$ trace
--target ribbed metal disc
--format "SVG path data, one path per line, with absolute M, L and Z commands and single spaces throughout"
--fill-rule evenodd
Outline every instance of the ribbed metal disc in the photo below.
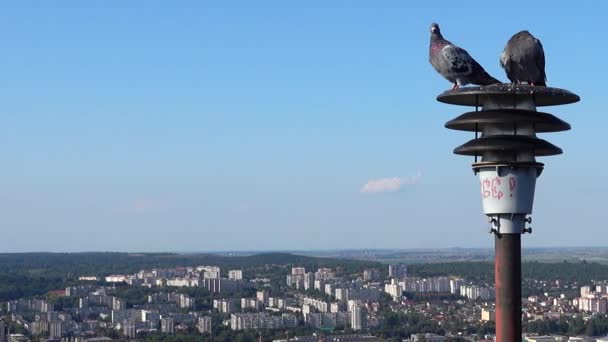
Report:
M 437 101 L 449 104 L 471 106 L 482 106 L 487 96 L 498 97 L 503 97 L 507 99 L 513 98 L 514 100 L 522 96 L 533 96 L 536 106 L 543 106 L 560 105 L 574 103 L 580 101 L 580 97 L 572 92 L 558 88 L 510 84 L 494 84 L 496 85 L 484 86 L 463 87 L 455 90 L 449 90 L 444 92 L 437 97 Z
M 474 139 L 454 149 L 455 154 L 475 156 L 473 155 L 480 155 L 484 152 L 494 151 L 497 152 L 507 152 L 532 151 L 535 156 L 548 156 L 561 154 L 562 150 L 558 147 L 542 139 L 532 137 L 517 135 L 496 135 Z
M 493 110 L 470 112 L 465 113 L 456 118 L 451 120 L 445 124 L 446 128 L 465 131 L 479 131 L 483 130 L 484 126 L 491 124 L 511 124 L 530 123 L 534 125 L 535 131 L 540 133 L 564 131 L 568 130 L 572 127 L 567 123 L 551 114 L 521 109 L 515 109 L 511 110 Z

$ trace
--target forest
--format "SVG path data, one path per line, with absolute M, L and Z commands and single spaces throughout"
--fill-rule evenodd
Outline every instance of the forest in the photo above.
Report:
M 142 269 L 163 268 L 182 266 L 213 265 L 220 266 L 224 275 L 231 269 L 243 269 L 245 278 L 263 277 L 284 279 L 291 266 L 302 266 L 311 271 L 321 267 L 333 268 L 337 274 L 362 273 L 363 269 L 372 267 L 381 268 L 381 264 L 375 262 L 354 260 L 309 257 L 285 253 L 266 253 L 247 256 L 225 256 L 210 254 L 185 254 L 163 253 L 138 254 L 124 253 L 16 253 L 14 254 L 0 254 L 0 301 L 42 295 L 50 291 L 78 284 L 77 278 L 82 275 L 103 277 L 112 274 L 132 274 Z
M 549 263 L 533 261 L 522 263 L 522 279 L 531 279 L 551 281 L 576 282 L 586 284 L 590 283 L 594 280 L 604 280 L 608 279 L 608 264 L 592 263 L 583 260 L 582 262 L 572 262 L 566 261 L 554 263 Z M 462 277 L 466 279 L 484 281 L 491 283 L 494 281 L 494 264 L 490 262 L 444 262 L 440 263 L 430 263 L 409 265 L 408 273 L 422 277 L 431 276 L 453 275 Z
M 266 253 L 247 256 L 224 256 L 212 254 L 186 254 L 164 253 L 134 254 L 130 253 L 21 253 L 17 254 L 0 254 L 0 301 L 40 295 L 78 283 L 77 277 L 81 275 L 93 275 L 102 277 L 111 274 L 131 274 L 143 269 L 183 266 L 210 265 L 221 266 L 223 274 L 234 268 L 243 269 L 246 278 L 265 277 L 275 280 L 282 280 L 289 271 L 291 266 L 301 266 L 313 271 L 320 267 L 328 267 L 334 269 L 338 275 L 346 275 L 361 274 L 365 268 L 376 268 L 381 270 L 383 275 L 387 275 L 386 265 L 371 261 L 344 259 L 309 257 L 285 253 Z M 581 284 L 589 284 L 594 280 L 608 279 L 608 265 L 588 262 L 564 262 L 557 263 L 524 262 L 522 266 L 522 279 L 574 282 Z M 462 277 L 471 280 L 492 284 L 494 276 L 494 264 L 487 262 L 444 262 L 436 263 L 413 264 L 408 266 L 408 275 L 421 277 L 447 275 Z

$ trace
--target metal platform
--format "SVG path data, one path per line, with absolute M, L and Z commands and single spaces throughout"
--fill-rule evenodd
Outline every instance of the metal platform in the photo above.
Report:
M 483 106 L 485 99 L 489 97 L 495 98 L 502 98 L 507 100 L 512 98 L 515 104 L 517 97 L 532 96 L 536 106 L 544 106 L 561 105 L 573 103 L 580 101 L 580 97 L 573 93 L 564 89 L 549 87 L 524 85 L 520 84 L 497 84 L 486 86 L 463 87 L 455 90 L 448 90 L 437 96 L 437 101 L 448 104 L 468 106 Z
M 532 124 L 535 131 L 539 133 L 565 131 L 571 128 L 569 124 L 551 114 L 546 113 L 520 109 L 512 109 L 510 110 L 494 110 L 467 112 L 454 119 L 451 120 L 445 124 L 446 128 L 457 130 L 474 132 L 483 130 L 486 125 L 503 125 Z
M 561 154 L 562 150 L 558 147 L 542 139 L 519 135 L 495 135 L 471 140 L 453 150 L 455 154 L 472 156 L 481 155 L 485 152 L 491 151 L 500 152 L 507 152 L 530 151 L 536 156 L 548 156 Z

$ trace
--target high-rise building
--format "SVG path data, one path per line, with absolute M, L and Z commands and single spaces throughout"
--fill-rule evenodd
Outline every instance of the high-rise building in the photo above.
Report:
M 123 300 L 117 297 L 112 297 L 112 309 L 115 310 L 125 310 L 126 308 L 126 302 Z
M 35 336 L 42 335 L 47 333 L 49 328 L 49 322 L 45 320 L 41 321 L 43 320 L 39 321 L 35 321 L 30 323 L 29 327 L 29 331 L 31 335 Z
M 314 287 L 315 276 L 313 272 L 309 272 L 304 275 L 304 289 L 306 290 L 315 288 Z
M 587 311 L 595 313 L 606 313 L 608 308 L 607 298 L 599 298 L 594 295 L 589 295 L 588 293 L 587 297 L 583 297 L 578 299 L 578 305 L 580 311 Z
M 267 304 L 268 302 L 268 292 L 265 290 L 261 290 L 263 291 L 257 291 L 256 296 L 258 301 L 262 302 L 263 304 Z
M 301 274 L 291 274 L 287 275 L 287 285 L 291 287 L 296 287 L 296 289 L 304 289 L 305 285 L 305 283 L 304 279 L 305 275 Z
M 220 272 L 218 271 L 205 271 L 203 274 L 203 278 L 206 279 L 216 279 L 220 278 Z
M 336 299 L 344 302 L 348 301 L 349 297 L 349 289 L 347 288 L 336 288 L 335 291 L 335 295 Z
M 448 292 L 457 293 L 460 286 L 464 285 L 464 281 L 461 279 L 450 279 L 447 277 L 435 277 L 425 278 L 407 277 L 398 283 L 403 287 L 404 291 L 409 292 Z M 393 278 L 394 281 L 397 278 Z
M 450 290 L 450 279 L 447 277 L 434 277 L 432 280 L 432 292 L 449 292 Z
M 389 265 L 389 277 L 396 278 L 405 278 L 407 275 L 407 268 L 405 264 L 393 264 Z
M 241 298 L 241 307 L 242 311 L 246 311 L 248 309 L 253 309 L 254 311 L 258 311 L 262 309 L 263 303 L 262 301 L 258 300 L 258 298 Z
M 363 329 L 363 310 L 359 302 L 355 301 L 349 301 L 350 322 L 351 328 L 351 329 L 356 331 L 359 330 Z
M 198 266 L 194 269 L 198 272 L 215 272 L 220 273 L 221 270 L 220 267 L 216 266 Z
M 591 290 L 590 286 L 583 286 L 580 291 L 581 297 L 586 297 L 590 292 L 591 294 Z
M 294 275 L 304 275 L 306 272 L 304 267 L 293 267 L 292 270 L 291 274 Z
M 303 304 L 308 305 L 311 307 L 313 307 L 320 312 L 328 312 L 329 310 L 329 305 L 327 302 L 313 298 L 309 297 L 303 297 L 302 300 Z
M 292 328 L 297 325 L 297 318 L 292 314 L 284 313 L 280 316 L 272 316 L 265 312 L 259 313 L 247 313 L 233 314 L 231 315 L 230 326 L 232 330 L 267 329 L 275 329 Z
M 481 320 L 484 321 L 495 321 L 495 312 L 494 310 L 486 309 L 482 309 L 481 316 Z
M 200 317 L 198 321 L 198 326 L 197 326 L 200 333 L 211 333 L 212 331 L 212 320 L 211 316 L 203 316 L 205 317 Z
M 0 319 L 0 342 L 6 342 L 6 325 L 4 321 L 5 320 Z
M 129 338 L 135 338 L 136 336 L 136 330 L 135 321 L 131 319 L 129 319 L 123 322 L 123 334 Z
M 58 321 L 59 319 L 59 313 L 57 312 L 47 312 L 46 315 L 46 320 L 50 322 Z
M 54 339 L 59 339 L 62 337 L 63 333 L 63 322 L 50 322 L 49 325 L 49 338 Z
M 400 300 L 403 294 L 403 289 L 400 285 L 396 284 L 385 284 L 385 288 L 384 291 L 388 294 L 396 301 Z
M 338 327 L 345 327 L 351 324 L 350 319 L 352 317 L 349 313 L 343 312 L 337 312 L 335 313 L 311 313 L 306 316 L 306 324 L 311 326 L 315 328 L 327 328 L 332 329 Z
M 450 292 L 453 294 L 459 294 L 460 292 L 460 287 L 464 285 L 465 285 L 465 283 L 464 279 L 451 279 L 450 282 Z
M 334 275 L 331 269 L 329 268 L 319 268 L 317 272 L 315 274 L 315 280 L 325 280 L 330 279 L 334 277 Z
M 237 280 L 241 280 L 243 279 L 243 275 L 242 270 L 229 270 L 228 274 L 228 278 L 231 279 Z
M 376 269 L 365 269 L 363 275 L 363 280 L 366 281 L 375 281 L 379 279 L 380 277 L 380 272 Z
M 235 309 L 235 305 L 232 299 L 216 299 L 213 302 L 213 306 L 215 310 L 216 308 L 219 312 L 226 313 L 232 313 Z
M 204 279 L 215 279 L 220 278 L 221 271 L 220 267 L 214 266 L 198 266 L 195 268 L 196 272 L 202 272 L 202 275 Z
M 479 299 L 484 300 L 489 300 L 494 298 L 495 293 L 494 288 L 476 286 L 472 285 L 466 285 L 460 287 L 460 295 L 467 298 L 475 300 Z
M 161 318 L 161 332 L 169 334 L 174 334 L 174 319 L 171 317 Z
M 291 287 L 295 287 L 298 289 L 304 289 L 305 285 L 305 281 L 304 280 L 306 272 L 304 267 L 293 267 L 291 271 L 291 274 L 287 275 L 287 285 Z

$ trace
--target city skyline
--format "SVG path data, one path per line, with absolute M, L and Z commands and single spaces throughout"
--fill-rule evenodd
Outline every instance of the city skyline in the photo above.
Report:
M 523 238 L 523 248 L 557 246 L 605 246 L 602 207 L 608 185 L 594 177 L 573 176 L 574 171 L 605 169 L 603 128 L 608 122 L 602 111 L 603 51 L 599 37 L 604 31 L 602 14 L 608 5 L 579 3 L 561 7 L 515 0 L 510 8 L 528 8 L 512 15 L 499 4 L 475 1 L 459 5 L 387 2 L 376 4 L 313 1 L 301 4 L 279 2 L 214 4 L 184 1 L 180 6 L 146 2 L 113 3 L 61 1 L 30 6 L 24 3 L 4 4 L 0 23 L 5 53 L 0 69 L 3 81 L 0 150 L 4 165 L 0 179 L 1 252 L 52 251 L 247 251 L 493 247 L 481 206 L 477 181 L 470 169 L 471 160 L 453 155 L 452 149 L 472 138 L 472 134 L 445 130 L 444 123 L 465 110 L 435 102 L 435 96 L 451 87 L 428 64 L 429 24 L 438 22 L 446 39 L 468 50 L 492 76 L 508 81 L 497 60 L 510 35 L 527 28 L 543 42 L 547 59 L 548 86 L 568 89 L 581 96 L 581 103 L 545 110 L 572 124 L 572 130 L 546 138 L 564 150 L 564 156 L 539 158 L 547 166 L 537 186 L 533 223 L 534 233 Z

